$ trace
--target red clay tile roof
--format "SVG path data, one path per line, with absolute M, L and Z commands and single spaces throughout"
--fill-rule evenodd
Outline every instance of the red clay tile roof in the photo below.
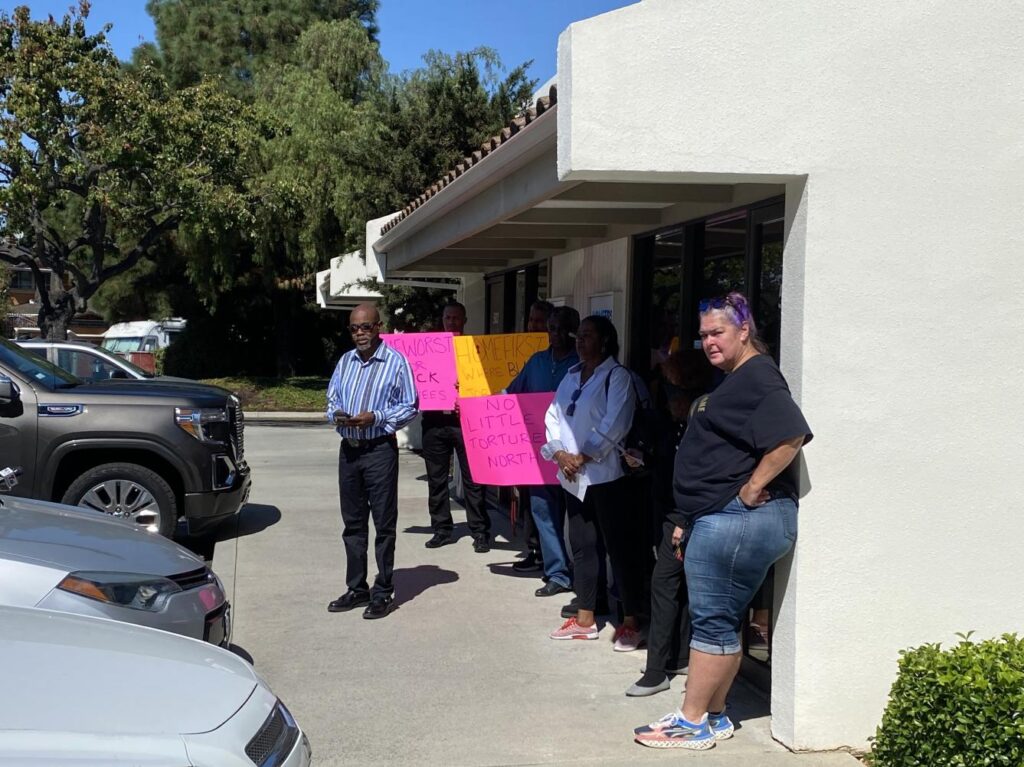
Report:
M 401 212 L 381 229 L 381 235 L 389 231 L 427 201 L 484 158 L 505 144 L 527 127 L 538 117 L 557 104 L 557 93 L 556 86 L 552 85 L 547 96 L 539 98 L 534 105 L 523 114 L 517 117 L 503 130 L 483 143 L 480 148 L 465 158 L 444 176 L 429 187 L 421 194 L 406 205 Z

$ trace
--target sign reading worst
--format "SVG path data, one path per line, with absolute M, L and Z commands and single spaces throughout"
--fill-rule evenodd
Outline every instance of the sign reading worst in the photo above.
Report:
M 429 333 L 381 334 L 383 341 L 404 356 L 410 364 L 419 400 L 419 409 L 423 411 L 453 410 L 458 393 L 452 341 L 452 333 Z
M 546 443 L 544 417 L 554 395 L 549 392 L 513 395 L 500 395 L 460 399 L 460 420 L 470 468 L 474 481 L 487 485 L 504 486 L 557 484 L 557 465 L 542 458 L 539 450 Z
M 548 348 L 549 340 L 547 333 L 520 333 L 468 336 L 457 336 L 453 340 L 461 397 L 474 397 L 495 394 L 504 389 L 520 371 L 528 359 L 535 353 Z

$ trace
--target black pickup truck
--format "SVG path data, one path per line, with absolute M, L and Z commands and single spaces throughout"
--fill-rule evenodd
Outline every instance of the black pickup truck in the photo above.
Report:
M 226 390 L 196 383 L 122 380 L 87 383 L 8 341 L 0 339 L 0 466 L 21 466 L 23 474 L 13 494 L 89 507 L 134 521 L 146 529 L 168 536 L 174 533 L 179 517 L 187 519 L 190 534 L 202 533 L 238 510 L 247 499 L 252 478 L 244 457 L 243 414 L 237 398 Z

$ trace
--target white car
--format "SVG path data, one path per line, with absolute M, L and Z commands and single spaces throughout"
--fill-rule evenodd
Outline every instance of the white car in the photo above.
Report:
M 287 709 L 248 663 L 229 652 L 203 642 L 140 626 L 46 610 L 0 607 L 0 767 L 111 767 L 116 764 L 155 767 L 305 767 L 312 763 L 308 740 Z
M 0 604 L 25 607 L 38 607 L 129 622 L 170 631 L 223 646 L 230 642 L 230 607 L 220 581 L 201 558 L 166 538 L 148 533 L 135 524 L 93 510 L 4 495 L 0 497 Z

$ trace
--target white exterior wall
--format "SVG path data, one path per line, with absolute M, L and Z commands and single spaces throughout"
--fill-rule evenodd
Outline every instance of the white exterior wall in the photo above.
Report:
M 956 631 L 975 630 L 979 638 L 1021 628 L 1020 548 L 1024 533 L 1018 489 L 1024 416 L 1018 402 L 1024 355 L 1024 226 L 1024 88 L 1024 59 L 1019 51 L 1024 5 L 912 0 L 835 3 L 649 0 L 575 25 L 562 34 L 559 49 L 558 164 L 562 179 L 788 181 L 783 309 L 783 369 L 817 437 L 805 452 L 811 487 L 801 506 L 801 532 L 775 639 L 773 730 L 784 743 L 797 749 L 863 745 L 880 720 L 900 648 L 931 641 L 952 642 Z
M 621 292 L 621 311 L 614 312 L 612 319 L 618 333 L 621 350 L 620 359 L 625 360 L 629 345 L 630 321 L 629 303 L 631 264 L 631 239 L 623 238 L 552 257 L 549 278 L 549 291 L 552 298 L 564 298 L 566 304 L 577 309 L 582 319 L 589 314 L 590 300 L 591 295 L 609 292 Z

